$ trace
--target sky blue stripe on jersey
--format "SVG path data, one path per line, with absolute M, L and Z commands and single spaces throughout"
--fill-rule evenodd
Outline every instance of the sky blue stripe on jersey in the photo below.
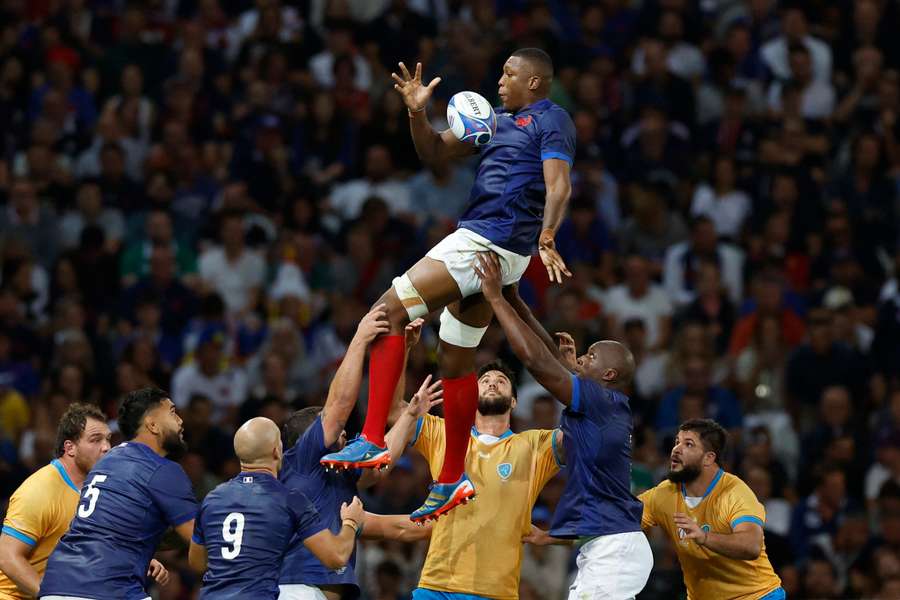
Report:
M 764 522 L 756 516 L 748 515 L 737 518 L 730 524 L 733 530 L 737 525 L 745 522 L 749 522 L 754 523 L 762 527 L 764 526 Z
M 68 475 L 64 467 L 61 462 L 57 459 L 53 459 L 51 463 L 57 470 L 64 481 L 67 485 L 80 494 L 80 490 L 74 484 Z
M 204 545 L 203 541 L 198 537 L 195 532 L 195 534 L 192 534 L 191 541 L 196 544 L 199 545 Z
M 571 406 L 572 410 L 578 412 L 579 410 L 580 384 L 580 382 L 577 375 L 572 375 L 572 389 Z
M 415 432 L 412 438 L 409 443 L 409 447 L 414 446 L 420 434 L 423 424 L 423 417 L 420 417 L 417 419 Z
M 500 440 L 513 436 L 513 432 L 508 428 L 504 433 L 497 437 Z M 473 425 L 471 429 L 471 434 L 477 438 L 481 434 Z M 417 431 L 417 438 L 418 436 L 418 429 Z
M 707 497 L 710 494 L 721 478 L 724 472 L 721 467 L 717 472 L 714 478 L 704 493 L 702 497 L 703 498 Z M 682 484 L 681 487 L 683 496 L 687 496 L 686 491 L 684 484 Z
M 33 539 L 29 536 L 9 526 L 2 526 L 2 533 L 10 536 L 17 539 L 30 546 L 36 546 L 37 541 Z
M 779 587 L 765 595 L 759 600 L 786 600 L 787 596 L 785 590 L 781 587 Z
M 553 455 L 557 465 L 559 468 L 563 468 L 565 465 L 561 458 L 558 446 L 558 439 L 559 429 L 555 429 L 552 434 L 551 439 Z
M 541 152 L 541 160 L 556 159 L 564 160 L 571 165 L 573 164 L 573 158 L 561 152 L 551 151 Z

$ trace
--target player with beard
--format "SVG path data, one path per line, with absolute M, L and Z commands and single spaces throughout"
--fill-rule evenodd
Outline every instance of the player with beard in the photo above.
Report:
M 0 541 L 0 600 L 17 600 L 36 596 L 49 556 L 69 526 L 79 503 L 81 487 L 89 471 L 110 449 L 110 433 L 106 417 L 96 406 L 79 403 L 71 404 L 61 418 L 57 428 L 55 458 L 24 481 L 11 497 Z M 168 579 L 168 571 L 157 561 L 151 561 L 150 575 L 163 584 Z
M 478 401 L 475 423 L 470 432 L 465 468 L 479 492 L 477 502 L 457 508 L 433 525 L 431 541 L 418 587 L 413 594 L 413 600 L 471 600 L 483 598 L 513 600 L 518 598 L 522 553 L 522 540 L 531 532 L 530 515 L 541 489 L 559 470 L 562 463 L 562 436 L 559 430 L 531 430 L 515 434 L 510 428 L 510 414 L 516 403 L 516 391 L 512 372 L 498 361 L 484 365 L 478 372 Z M 416 421 L 413 445 L 427 460 L 434 476 L 440 469 L 446 441 L 443 419 L 427 414 Z
M 146 589 L 146 576 L 151 559 L 164 532 L 171 526 L 186 543 L 190 543 L 197 507 L 188 477 L 179 464 L 171 460 L 186 450 L 181 419 L 167 393 L 155 388 L 145 388 L 130 393 L 124 398 L 118 412 L 119 429 L 127 441 L 110 450 L 87 475 L 75 518 L 50 557 L 38 597 L 50 600 L 69 600 L 104 599 L 139 600 L 150 599 Z
M 727 433 L 717 422 L 707 419 L 688 420 L 680 426 L 670 457 L 670 469 L 667 480 L 640 495 L 639 499 L 644 503 L 642 526 L 645 531 L 654 526 L 660 526 L 673 542 L 682 568 L 689 599 L 713 598 L 759 600 L 782 600 L 786 596 L 766 554 L 764 543 L 765 510 L 752 491 L 740 478 L 723 470 L 720 463 L 727 441 Z

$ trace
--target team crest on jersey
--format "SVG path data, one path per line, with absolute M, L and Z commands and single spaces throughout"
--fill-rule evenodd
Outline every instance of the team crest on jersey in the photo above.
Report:
M 711 529 L 710 525 L 709 524 L 705 524 L 701 526 L 701 530 L 707 533 L 709 533 Z
M 525 127 L 532 123 L 532 118 L 531 114 L 526 116 L 520 117 L 516 119 L 516 125 L 519 127 Z
M 497 471 L 501 479 L 507 480 L 511 474 L 512 470 L 512 466 L 511 463 L 502 463 L 497 466 Z

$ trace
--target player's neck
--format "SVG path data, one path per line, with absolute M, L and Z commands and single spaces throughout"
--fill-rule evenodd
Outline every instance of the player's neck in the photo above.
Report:
M 74 458 L 64 455 L 58 458 L 59 461 L 75 487 L 79 489 L 82 487 L 87 474 L 82 472 L 75 462 Z
M 241 473 L 265 473 L 273 477 L 277 478 L 277 468 L 273 465 L 249 464 L 241 463 Z
M 494 415 L 484 416 L 476 412 L 475 427 L 479 434 L 487 434 L 497 437 L 501 436 L 510 429 L 510 417 L 508 412 L 502 415 Z
M 161 456 L 166 456 L 166 452 L 162 448 L 161 444 L 158 442 L 157 438 L 148 432 L 141 431 L 130 441 L 143 444 L 147 446 L 156 453 Z
M 710 485 L 715 478 L 720 468 L 717 464 L 710 468 L 704 468 L 699 476 L 692 482 L 685 484 L 685 495 L 692 497 L 703 497 Z

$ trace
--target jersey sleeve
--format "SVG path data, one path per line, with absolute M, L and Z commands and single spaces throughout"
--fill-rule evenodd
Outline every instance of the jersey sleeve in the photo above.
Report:
M 35 546 L 39 540 L 43 538 L 47 531 L 47 521 L 41 507 L 47 508 L 46 492 L 39 487 L 33 480 L 27 480 L 15 492 L 10 499 L 8 509 L 2 527 L 2 533 L 10 536 L 30 546 Z
M 747 522 L 754 523 L 764 528 L 766 518 L 764 507 L 758 500 L 752 490 L 744 482 L 740 481 L 729 492 L 729 501 L 727 505 L 728 512 L 725 516 L 730 525 L 733 530 L 737 525 Z
M 205 545 L 205 538 L 202 527 L 203 515 L 203 506 L 202 504 L 196 515 L 194 524 L 194 528 L 191 539 L 196 544 L 201 545 Z
M 556 159 L 564 160 L 571 166 L 574 160 L 575 152 L 575 126 L 569 115 L 564 109 L 547 111 L 541 115 L 540 119 L 541 131 L 540 129 L 541 160 Z
M 288 495 L 288 505 L 291 512 L 294 525 L 294 529 L 296 534 L 300 540 L 304 540 L 318 533 L 326 528 L 317 510 L 310 500 L 302 493 L 293 489 Z
M 178 526 L 196 517 L 198 510 L 198 506 L 192 490 L 190 481 L 181 466 L 176 463 L 167 460 L 153 475 L 149 482 L 149 491 L 154 501 L 160 509 L 169 525 Z
M 411 442 L 412 446 L 420 452 L 429 464 L 433 471 L 440 468 L 443 456 L 444 440 L 445 434 L 443 424 L 443 420 L 430 414 L 426 414 L 418 420 L 413 441 Z
M 532 444 L 537 456 L 535 475 L 538 490 L 540 490 L 551 478 L 557 474 L 562 466 L 562 462 L 558 453 L 559 449 L 557 438 L 560 432 L 557 428 L 553 430 L 534 430 L 527 432 L 531 438 Z
M 611 405 L 611 392 L 595 382 L 585 379 L 573 374 L 572 379 L 572 397 L 568 411 L 585 415 L 592 420 L 601 422 L 605 420 L 610 411 Z
M 295 467 L 301 474 L 309 474 L 319 469 L 320 465 L 319 461 L 321 457 L 328 453 L 329 449 L 324 444 L 324 430 L 322 424 L 321 417 L 318 417 L 296 442 L 294 455 Z
M 658 487 L 654 487 L 644 492 L 637 497 L 643 505 L 641 524 L 642 529 L 646 529 L 659 525 L 658 520 L 655 513 L 656 509 L 655 501 Z

